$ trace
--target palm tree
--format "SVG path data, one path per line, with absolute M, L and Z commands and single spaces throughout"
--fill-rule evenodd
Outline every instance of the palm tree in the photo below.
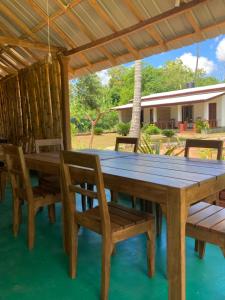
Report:
M 130 136 L 139 138 L 140 134 L 141 113 L 141 60 L 136 60 L 135 63 L 135 72 L 134 92 L 134 96 L 132 114 L 131 125 L 129 135 Z

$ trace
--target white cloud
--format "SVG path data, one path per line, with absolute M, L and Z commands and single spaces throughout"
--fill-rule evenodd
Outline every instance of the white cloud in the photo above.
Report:
M 198 65 L 198 69 L 204 70 L 206 74 L 210 74 L 211 72 L 215 70 L 215 66 L 214 62 L 210 60 L 206 57 L 202 56 L 199 57 Z M 194 71 L 196 67 L 196 63 L 197 57 L 191 53 L 184 53 L 180 58 L 185 66 L 189 67 L 190 69 Z
M 219 61 L 225 62 L 225 38 L 223 38 L 219 43 L 216 50 L 216 56 Z
M 110 77 L 108 73 L 108 70 L 104 70 L 97 72 L 97 74 L 99 77 L 103 85 L 107 85 L 109 81 Z

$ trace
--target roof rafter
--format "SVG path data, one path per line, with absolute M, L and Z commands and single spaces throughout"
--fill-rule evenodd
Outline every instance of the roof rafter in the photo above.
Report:
M 103 19 L 112 31 L 114 33 L 115 33 L 119 30 L 113 21 L 102 6 L 95 0 L 90 0 L 90 4 L 94 9 L 99 16 Z M 139 54 L 137 50 L 134 48 L 129 39 L 130 38 L 124 37 L 121 40 L 121 41 L 124 45 L 133 55 L 135 59 L 137 59 L 139 58 Z
M 147 31 L 152 38 L 160 45 L 166 50 L 168 50 L 167 46 L 166 48 L 165 42 L 161 36 L 155 28 L 153 25 L 152 27 L 146 28 Z M 144 20 L 146 18 L 143 15 L 135 5 L 134 2 L 129 1 L 131 0 L 125 0 L 123 1 L 127 4 L 126 5 L 132 13 L 138 20 L 139 22 Z
M 42 50 L 43 51 L 48 51 L 48 45 L 43 43 L 37 42 L 33 42 L 29 40 L 26 40 L 18 38 L 6 36 L 0 36 L 0 44 L 7 45 L 22 47 L 26 48 Z M 51 50 L 54 52 L 57 52 L 64 49 L 56 47 L 54 47 L 56 46 L 51 46 Z
M 69 50 L 64 52 L 64 54 L 68 56 L 76 53 L 88 50 L 95 48 L 99 46 L 102 46 L 115 40 L 124 37 L 126 37 L 135 32 L 145 29 L 166 19 L 171 18 L 180 14 L 182 14 L 194 7 L 202 3 L 208 1 L 206 0 L 197 0 L 190 2 L 186 3 L 162 13 L 154 17 L 150 18 L 149 18 L 134 25 L 116 32 L 112 34 L 94 41 L 95 42 L 88 43 L 79 47 Z
M 167 40 L 166 45 L 168 46 L 173 43 L 176 42 L 184 40 L 188 38 L 198 38 L 199 36 L 199 34 L 195 32 L 194 33 L 190 33 L 181 35 L 178 37 L 172 38 L 169 40 Z M 201 31 L 204 33 L 210 32 L 213 28 L 220 26 L 224 26 L 225 24 L 225 20 L 212 24 L 207 26 L 206 26 L 203 28 L 201 28 Z M 156 49 L 160 47 L 160 45 L 156 44 L 158 45 L 150 46 L 144 48 L 139 51 L 141 56 L 146 56 L 143 54 L 147 51 Z M 128 57 L 128 54 L 123 54 L 118 56 L 117 55 L 117 60 L 123 61 L 122 60 L 124 59 L 125 61 Z M 107 60 L 104 60 L 100 61 L 96 64 L 93 65 L 93 69 L 95 70 L 96 69 L 98 65 L 102 65 L 105 63 L 107 63 Z M 75 69 L 73 70 L 74 74 L 78 74 L 86 67 L 80 67 L 82 68 Z

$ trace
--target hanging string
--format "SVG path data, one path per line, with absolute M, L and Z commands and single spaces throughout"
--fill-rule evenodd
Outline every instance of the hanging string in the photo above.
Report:
M 48 63 L 52 64 L 51 46 L 50 41 L 50 23 L 49 8 L 49 0 L 47 0 L 47 18 L 48 16 L 47 21 L 47 31 L 48 47 L 48 58 L 47 56 Z

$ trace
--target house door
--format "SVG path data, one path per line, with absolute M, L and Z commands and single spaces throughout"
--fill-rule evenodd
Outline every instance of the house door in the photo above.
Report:
M 188 123 L 192 123 L 193 121 L 193 106 L 183 106 L 182 109 L 182 123 L 186 122 Z
M 217 126 L 216 122 L 217 124 L 217 107 L 216 103 L 209 103 L 209 123 L 210 127 L 215 127 Z
M 150 109 L 150 124 L 153 124 L 154 121 L 153 116 L 153 109 Z

